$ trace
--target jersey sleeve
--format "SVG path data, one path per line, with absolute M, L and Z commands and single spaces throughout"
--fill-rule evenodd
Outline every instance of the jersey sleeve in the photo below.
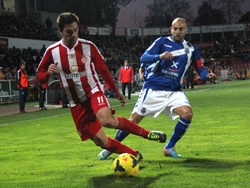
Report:
M 92 56 L 93 62 L 97 70 L 100 74 L 103 79 L 111 88 L 114 92 L 117 92 L 118 90 L 117 86 L 116 86 L 114 81 L 110 72 L 105 64 L 104 58 L 103 57 L 100 52 L 94 44 L 92 44 L 91 49 L 91 54 L 93 54 L 93 58 Z
M 19 88 L 22 88 L 21 83 L 21 72 L 22 71 L 18 70 L 16 76 L 16 81 L 18 86 L 19 84 Z
M 201 61 L 200 54 L 197 48 L 195 47 L 193 48 L 195 48 L 193 56 L 194 62 L 194 67 L 198 72 L 202 80 L 207 80 L 206 75 L 207 77 L 208 72 L 203 65 L 203 63 Z
M 49 65 L 53 63 L 54 63 L 53 60 L 51 52 L 51 50 L 46 50 L 46 51 L 37 69 L 37 78 L 39 83 L 42 84 L 43 84 L 48 82 L 50 77 L 47 73 Z
M 134 75 L 132 67 L 131 68 L 131 78 L 132 82 L 134 79 Z
M 160 59 L 160 55 L 162 42 L 162 37 L 161 37 L 157 39 L 152 43 L 152 44 L 144 53 L 141 57 L 140 59 L 141 63 L 149 63 L 151 64 L 159 60 Z

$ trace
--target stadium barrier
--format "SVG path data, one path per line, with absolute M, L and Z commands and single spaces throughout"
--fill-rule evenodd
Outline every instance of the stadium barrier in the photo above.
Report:
M 16 80 L 1 80 L 0 83 L 0 105 L 4 104 L 17 103 L 18 103 L 19 99 L 19 91 L 17 87 Z M 29 86 L 27 101 L 37 101 L 38 99 L 38 90 L 33 83 L 34 78 L 31 77 L 31 79 L 29 79 L 30 87 Z
M 54 80 L 50 82 L 47 89 L 46 96 L 46 102 L 47 104 L 51 104 L 56 105 L 54 104 L 59 104 L 59 100 L 60 101 L 63 94 L 63 90 L 60 86 L 60 81 L 58 80 Z
M 19 92 L 17 88 L 16 81 L 14 80 L 1 80 L 0 83 L 0 105 L 3 104 L 17 102 L 19 98 Z

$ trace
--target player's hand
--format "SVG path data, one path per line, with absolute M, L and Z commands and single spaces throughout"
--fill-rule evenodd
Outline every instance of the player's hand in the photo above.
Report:
M 58 63 L 53 64 L 49 65 L 47 74 L 49 75 L 58 74 L 59 72 L 59 70 L 57 66 Z
M 172 60 L 173 58 L 173 57 L 172 53 L 171 53 L 167 51 L 165 52 L 160 55 L 160 59 Z
M 140 75 L 140 80 L 142 80 L 143 82 L 144 78 L 143 75 Z
M 214 80 L 218 79 L 217 78 L 217 76 L 213 73 L 209 73 L 209 75 L 208 73 L 206 77 L 209 79 Z
M 115 93 L 115 98 L 119 100 L 121 104 L 122 108 L 125 104 L 126 102 L 125 96 L 118 91 Z

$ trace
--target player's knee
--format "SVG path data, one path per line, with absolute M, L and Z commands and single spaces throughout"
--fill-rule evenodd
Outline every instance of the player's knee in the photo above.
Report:
M 193 116 L 193 112 L 191 111 L 186 111 L 183 116 L 183 118 L 187 120 L 191 120 Z
M 103 119 L 99 120 L 102 126 L 109 128 L 115 128 L 116 126 L 115 127 L 115 122 L 113 117 L 109 118 L 111 117 L 104 117 L 106 118 L 101 118 Z
M 102 148 L 106 146 L 106 144 L 102 139 L 95 137 L 93 140 L 96 146 L 102 147 Z
M 139 124 L 139 123 L 142 119 L 142 117 L 136 113 L 135 113 L 131 115 L 129 119 L 131 121 L 137 124 Z

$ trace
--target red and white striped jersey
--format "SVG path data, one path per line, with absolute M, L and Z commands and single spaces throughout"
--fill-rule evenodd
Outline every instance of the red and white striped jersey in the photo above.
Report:
M 71 107 L 75 106 L 75 104 L 83 103 L 87 98 L 92 96 L 95 92 L 102 91 L 103 93 L 103 87 L 99 80 L 98 75 L 96 71 L 97 70 L 105 81 L 105 82 L 109 84 L 114 92 L 119 91 L 115 84 L 111 75 L 105 64 L 104 59 L 100 52 L 97 48 L 92 42 L 82 39 L 78 39 L 75 45 L 71 49 L 66 46 L 62 41 L 62 40 L 48 47 L 38 67 L 38 79 L 40 83 L 48 82 L 49 78 L 47 72 L 49 65 L 53 63 L 56 64 L 60 72 L 59 75 L 61 83 L 66 93 Z

